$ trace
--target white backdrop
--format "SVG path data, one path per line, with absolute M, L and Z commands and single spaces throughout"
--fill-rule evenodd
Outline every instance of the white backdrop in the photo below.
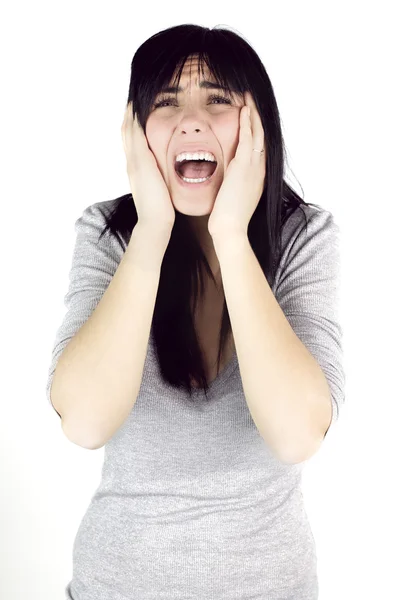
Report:
M 287 179 L 305 199 L 332 212 L 342 235 L 342 315 L 346 376 L 346 401 L 335 429 L 303 470 L 303 494 L 318 550 L 320 600 L 371 600 L 400 598 L 398 575 L 400 522 L 398 425 L 399 417 L 399 296 L 399 191 L 391 177 L 398 174 L 399 109 L 398 78 L 398 24 L 394 16 L 395 2 L 246 2 L 233 5 L 229 2 L 173 3 L 99 2 L 20 2 L 1 7 L 1 167 L 2 347 L 0 440 L 1 446 L 0 597 L 5 600 L 63 600 L 64 587 L 72 577 L 72 548 L 77 529 L 100 479 L 104 450 L 90 451 L 70 443 L 61 430 L 60 421 L 46 399 L 45 390 L 53 340 L 65 312 L 64 302 L 75 239 L 74 223 L 88 204 L 108 200 L 130 192 L 120 131 L 128 90 L 131 60 L 137 48 L 152 34 L 171 26 L 186 23 L 233 28 L 250 42 L 262 59 L 273 84 L 283 122 L 283 131 L 288 153 Z

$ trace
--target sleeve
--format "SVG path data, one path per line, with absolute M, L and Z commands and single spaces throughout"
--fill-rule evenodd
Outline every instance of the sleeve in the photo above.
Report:
M 81 216 L 75 223 L 75 230 L 77 235 L 73 252 L 72 265 L 69 274 L 69 288 L 63 300 L 67 310 L 63 320 L 56 333 L 53 348 L 46 389 L 47 398 L 57 415 L 61 418 L 52 403 L 50 394 L 54 373 L 59 359 L 65 347 L 93 312 L 111 281 L 123 254 L 123 250 L 118 241 L 115 237 L 107 233 L 98 241 L 101 233 L 106 224 L 106 220 L 103 212 L 99 206 L 99 202 L 86 208 Z
M 329 211 L 322 209 L 308 219 L 307 229 L 303 219 L 301 225 L 296 228 L 283 253 L 280 265 L 281 270 L 276 290 L 276 298 L 295 333 L 317 361 L 325 375 L 331 393 L 332 419 L 325 436 L 338 418 L 340 409 L 344 401 L 345 376 L 343 364 L 342 331 L 340 321 L 340 230 Z

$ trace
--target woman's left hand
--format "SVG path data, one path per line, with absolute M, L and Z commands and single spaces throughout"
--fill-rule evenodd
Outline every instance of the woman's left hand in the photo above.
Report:
M 243 233 L 247 236 L 248 225 L 261 197 L 263 191 L 266 168 L 266 152 L 264 146 L 264 132 L 261 120 L 252 96 L 249 92 L 245 92 L 245 104 L 240 113 L 239 132 L 239 141 L 234 158 L 230 161 L 222 184 L 217 195 L 213 208 L 208 221 L 208 231 L 212 237 L 218 237 L 233 233 Z M 263 154 L 252 149 L 264 150 Z M 248 106 L 252 114 L 247 115 Z

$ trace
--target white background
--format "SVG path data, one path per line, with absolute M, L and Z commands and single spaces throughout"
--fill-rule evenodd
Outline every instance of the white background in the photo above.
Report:
M 66 309 L 63 304 L 75 240 L 74 223 L 89 204 L 109 200 L 130 192 L 120 131 L 128 92 L 131 60 L 137 48 L 150 36 L 167 27 L 185 23 L 231 27 L 248 40 L 260 56 L 271 79 L 279 106 L 288 154 L 287 179 L 307 202 L 313 202 L 332 212 L 342 234 L 342 315 L 346 376 L 346 401 L 338 421 L 318 453 L 305 465 L 303 491 L 318 550 L 320 600 L 370 600 L 400 598 L 399 568 L 399 454 L 398 443 L 399 403 L 399 310 L 398 281 L 400 277 L 398 161 L 399 127 L 398 60 L 398 22 L 395 18 L 395 2 L 216 2 L 187 3 L 81 2 L 10 2 L 2 8 L 0 20 L 1 68 L 1 265 L 2 348 L 0 441 L 1 445 L 0 597 L 5 600 L 64 600 L 64 588 L 72 576 L 72 545 L 81 520 L 100 479 L 104 450 L 91 451 L 75 446 L 63 434 L 59 419 L 47 401 L 45 391 L 53 341 Z

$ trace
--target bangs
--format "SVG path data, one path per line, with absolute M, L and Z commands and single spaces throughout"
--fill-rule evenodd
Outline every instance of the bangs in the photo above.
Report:
M 159 39 L 157 44 L 148 40 L 141 48 L 135 57 L 132 66 L 132 79 L 135 83 L 132 90 L 133 100 L 142 126 L 145 124 L 157 97 L 163 93 L 169 93 L 177 99 L 183 69 L 187 61 L 191 57 L 190 72 L 191 77 L 197 61 L 197 75 L 200 81 L 204 79 L 210 80 L 222 88 L 225 94 L 233 101 L 235 97 L 243 101 L 244 93 L 252 89 L 248 76 L 254 71 L 254 59 L 246 48 L 246 44 L 232 44 L 232 40 L 221 30 L 212 30 L 200 35 L 191 35 L 182 41 L 172 37 L 169 43 L 161 43 Z M 209 77 L 204 73 L 207 66 Z
M 222 60 L 220 55 L 210 56 L 209 52 L 201 51 L 197 53 L 188 53 L 180 58 L 177 65 L 172 69 L 175 74 L 172 83 L 172 87 L 177 88 L 179 87 L 183 69 L 188 59 L 192 56 L 192 62 L 190 65 L 190 76 L 192 76 L 193 63 L 197 63 L 197 74 L 199 81 L 205 80 L 215 83 L 222 88 L 232 101 L 235 95 L 243 98 L 246 90 L 238 73 L 232 69 L 232 64 L 227 63 Z M 158 94 L 170 83 L 164 81 Z M 205 75 L 205 67 L 209 69 L 209 74 Z M 179 92 L 174 92 L 176 98 Z

